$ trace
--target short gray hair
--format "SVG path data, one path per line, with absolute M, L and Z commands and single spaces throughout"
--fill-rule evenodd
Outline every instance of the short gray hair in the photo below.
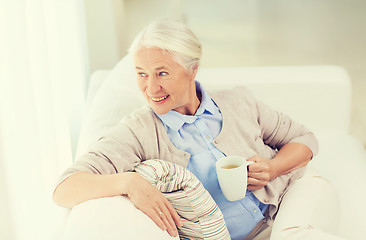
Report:
M 199 62 L 202 54 L 202 47 L 200 42 L 193 32 L 180 20 L 166 18 L 164 19 L 160 19 L 151 23 L 138 34 L 132 43 L 129 49 L 129 53 L 134 54 L 142 47 L 156 47 L 165 50 L 173 55 L 178 63 L 182 65 L 185 69 L 190 70 L 199 66 Z

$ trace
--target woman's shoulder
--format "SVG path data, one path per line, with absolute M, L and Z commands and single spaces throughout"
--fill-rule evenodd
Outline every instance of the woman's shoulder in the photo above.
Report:
M 157 128 L 158 122 L 152 109 L 147 106 L 143 106 L 135 109 L 130 113 L 126 115 L 120 120 L 118 124 L 110 128 L 103 137 L 111 137 L 120 141 L 125 141 L 125 139 L 129 139 L 132 143 L 136 137 L 140 141 L 145 138 L 147 138 L 150 136 L 155 136 L 147 133 L 155 133 Z
M 120 124 L 126 125 L 130 127 L 131 128 L 148 127 L 154 125 L 154 122 L 158 119 L 152 109 L 148 106 L 144 106 L 136 109 L 132 111 L 132 112 L 121 119 Z
M 120 122 L 119 127 L 124 129 L 132 133 L 136 136 L 140 138 L 147 138 L 147 136 L 154 136 L 156 137 L 158 133 L 165 131 L 165 129 L 160 119 L 150 107 L 147 105 L 140 108 L 133 110 L 130 114 L 125 116 Z
M 250 90 L 248 88 L 240 86 L 232 89 L 216 91 L 210 93 L 212 99 L 226 117 L 227 119 L 231 117 L 240 121 L 241 121 L 245 115 L 245 118 L 249 121 L 251 118 L 255 123 L 257 118 L 258 114 L 257 102 Z
M 237 102 L 238 101 L 242 102 L 253 103 L 255 102 L 255 98 L 251 91 L 246 87 L 243 86 L 240 86 L 229 89 L 214 91 L 210 91 L 209 93 L 212 98 L 216 101 L 232 102 L 233 101 Z

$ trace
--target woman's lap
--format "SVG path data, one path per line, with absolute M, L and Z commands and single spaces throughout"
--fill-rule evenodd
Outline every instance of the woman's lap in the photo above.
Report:
M 321 176 L 317 171 L 310 167 L 309 166 L 304 176 L 295 182 L 288 190 L 282 200 L 276 217 L 272 227 L 271 240 L 300 239 L 311 239 L 315 240 L 320 239 L 325 240 L 342 239 L 331 234 L 337 234 L 339 219 L 339 202 L 338 197 L 333 187 L 330 182 Z

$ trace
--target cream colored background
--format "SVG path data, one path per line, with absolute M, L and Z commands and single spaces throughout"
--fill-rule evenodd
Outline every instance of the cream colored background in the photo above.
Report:
M 204 53 L 201 66 L 209 67 L 280 65 L 339 65 L 344 67 L 348 72 L 351 78 L 353 88 L 351 133 L 362 141 L 366 145 L 366 22 L 366 1 L 360 0 L 311 0 L 307 1 L 293 0 L 262 1 L 250 0 L 126 0 L 85 0 L 91 72 L 98 69 L 112 68 L 125 53 L 130 43 L 139 30 L 152 20 L 161 17 L 183 18 L 199 37 L 203 45 Z

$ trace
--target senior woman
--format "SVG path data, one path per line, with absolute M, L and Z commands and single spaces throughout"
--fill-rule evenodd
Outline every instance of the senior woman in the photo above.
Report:
M 185 167 L 197 176 L 222 211 L 231 239 L 269 239 L 272 231 L 272 239 L 340 239 L 318 228 L 316 221 L 327 221 L 327 206 L 317 206 L 316 202 L 311 201 L 312 194 L 328 191 L 329 186 L 309 179 L 305 166 L 317 152 L 318 144 L 316 138 L 308 129 L 281 113 L 275 111 L 258 101 L 245 89 L 238 89 L 227 91 L 209 92 L 195 79 L 201 55 L 201 44 L 189 28 L 180 21 L 168 19 L 161 19 L 147 26 L 136 38 L 130 48 L 130 52 L 133 56 L 137 75 L 137 83 L 149 106 L 133 112 L 111 131 L 98 141 L 63 174 L 54 194 L 54 201 L 62 206 L 71 208 L 77 204 L 92 199 L 122 195 L 128 196 L 135 206 L 152 219 L 162 230 L 166 230 L 171 236 L 177 236 L 177 226 L 183 225 L 180 217 L 164 195 L 137 173 L 133 171 L 136 165 L 147 159 L 162 159 Z M 247 194 L 244 199 L 231 202 L 226 200 L 219 186 L 215 169 L 215 163 L 219 158 L 231 155 L 240 155 L 255 163 L 249 166 Z M 309 192 L 299 191 L 293 198 L 295 202 L 286 201 L 286 195 L 295 185 L 309 185 Z

